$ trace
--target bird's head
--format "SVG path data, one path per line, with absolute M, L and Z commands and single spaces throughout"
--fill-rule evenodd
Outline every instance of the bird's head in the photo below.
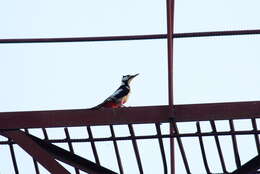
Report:
M 138 73 L 139 74 L 131 75 L 124 75 L 122 78 L 122 83 L 125 84 L 129 85 L 132 80 L 137 76 L 140 74 Z

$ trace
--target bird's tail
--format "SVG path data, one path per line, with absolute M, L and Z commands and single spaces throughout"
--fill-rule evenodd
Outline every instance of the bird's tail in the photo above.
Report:
M 100 104 L 91 108 L 86 109 L 88 110 L 98 110 L 103 106 Z

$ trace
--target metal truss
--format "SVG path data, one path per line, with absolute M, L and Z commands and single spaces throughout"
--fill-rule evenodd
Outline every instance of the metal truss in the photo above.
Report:
M 38 163 L 42 164 L 48 171 L 54 174 L 70 174 L 57 160 L 61 161 L 75 167 L 75 173 L 79 174 L 81 170 L 91 174 L 111 174 L 115 172 L 101 165 L 100 160 L 100 155 L 97 151 L 96 142 L 113 142 L 119 173 L 124 174 L 124 169 L 118 146 L 119 141 L 129 140 L 132 144 L 138 168 L 140 174 L 144 173 L 141 155 L 140 156 L 137 140 L 153 139 L 157 140 L 160 149 L 161 159 L 164 174 L 170 173 L 175 174 L 175 154 L 174 147 L 178 145 L 184 166 L 187 174 L 191 174 L 190 166 L 182 140 L 185 137 L 194 137 L 198 138 L 204 167 L 207 174 L 212 174 L 211 168 L 208 162 L 203 137 L 214 137 L 217 149 L 217 155 L 221 161 L 222 174 L 230 174 L 224 159 L 219 137 L 228 135 L 232 137 L 233 152 L 236 165 L 236 170 L 232 171 L 232 174 L 255 174 L 260 167 L 260 152 L 259 135 L 260 131 L 257 127 L 256 118 L 260 118 L 260 101 L 224 103 L 198 104 L 182 105 L 175 105 L 173 99 L 173 71 L 174 39 L 180 38 L 199 37 L 226 36 L 236 36 L 256 34 L 260 34 L 260 29 L 250 30 L 218 31 L 186 33 L 174 33 L 174 0 L 166 0 L 167 10 L 167 34 L 138 35 L 97 37 L 61 38 L 44 38 L 0 39 L 0 44 L 68 42 L 111 41 L 130 40 L 161 39 L 167 39 L 168 67 L 168 105 L 159 106 L 134 107 L 115 109 L 105 109 L 97 111 L 93 111 L 85 109 L 71 110 L 41 111 L 11 112 L 4 112 L 0 113 L 0 134 L 8 139 L 0 142 L 0 145 L 8 145 L 10 150 L 11 157 L 15 174 L 19 174 L 19 170 L 13 145 L 17 144 L 33 157 L 33 160 L 36 174 L 40 174 Z M 255 144 L 258 152 L 257 156 L 246 163 L 242 166 L 236 138 L 237 135 L 253 135 L 255 139 Z M 89 142 L 93 151 L 95 162 L 92 162 L 79 156 L 74 153 L 73 144 L 79 142 Z M 154 124 L 156 135 L 136 135 L 133 124 Z M 95 138 L 92 133 L 91 126 L 104 125 L 108 126 L 112 137 Z M 68 129 L 68 127 L 85 126 L 88 133 L 88 138 L 71 138 Z M 63 127 L 66 137 L 65 139 L 49 139 L 46 129 L 52 127 Z M 234 129 L 234 119 L 250 119 L 253 129 L 245 131 L 238 131 Z M 180 133 L 176 124 L 180 122 L 196 122 L 196 133 Z M 127 125 L 131 136 L 116 137 L 114 129 L 114 125 Z M 215 123 L 216 120 L 228 120 L 231 131 L 217 131 Z M 169 139 L 170 147 L 170 166 L 167 165 L 166 154 L 163 139 Z M 30 128 L 36 128 L 41 129 L 44 135 L 44 139 L 40 139 L 30 134 Z M 200 121 L 209 121 L 212 131 L 204 133 L 201 129 Z M 161 130 L 161 123 L 169 123 L 170 128 L 168 134 L 163 134 Z M 62 149 L 52 143 L 67 143 L 69 147 L 69 151 Z M 176 139 L 177 144 L 174 144 L 174 139 Z
M 69 173 L 59 164 L 54 160 L 57 159 L 75 167 L 76 172 L 80 170 L 95 174 L 116 173 L 106 168 L 101 166 L 99 160 L 99 156 L 96 150 L 95 142 L 113 142 L 116 154 L 118 166 L 120 173 L 124 173 L 117 144 L 118 141 L 131 140 L 140 173 L 144 174 L 138 146 L 136 140 L 153 139 L 157 139 L 159 144 L 161 155 L 161 160 L 164 167 L 164 174 L 168 173 L 165 150 L 162 140 L 166 138 L 176 138 L 183 160 L 187 174 L 190 173 L 190 167 L 181 138 L 186 137 L 198 137 L 202 154 L 204 166 L 208 174 L 212 173 L 211 172 L 206 155 L 202 137 L 214 137 L 217 147 L 219 156 L 224 173 L 228 173 L 226 169 L 222 150 L 219 144 L 219 136 L 232 136 L 233 148 L 237 169 L 233 174 L 241 174 L 247 171 L 253 173 L 259 168 L 259 156 L 245 164 L 241 165 L 237 144 L 236 135 L 254 135 L 256 147 L 259 153 L 259 131 L 256 126 L 256 118 L 260 118 L 260 102 L 256 101 L 254 102 L 240 102 L 226 103 L 204 104 L 180 105 L 175 105 L 173 111 L 167 106 L 157 106 L 137 107 L 114 109 L 106 109 L 98 111 L 86 110 L 35 111 L 27 112 L 12 112 L 0 113 L 0 134 L 10 139 L 6 141 L 0 141 L 0 145 L 10 145 L 10 151 L 13 144 L 17 144 L 30 154 L 34 159 L 39 162 L 52 173 Z M 49 139 L 45 128 L 56 127 L 73 127 L 76 126 L 86 126 L 90 138 L 76 139 L 71 138 L 67 128 L 64 129 L 66 135 L 66 139 Z M 74 154 L 72 144 L 80 142 L 91 142 L 96 162 L 92 162 Z M 132 124 L 143 124 L 150 123 L 155 124 L 157 135 L 136 136 Z M 102 138 L 94 138 L 92 135 L 91 127 L 96 125 L 106 125 L 110 127 L 112 137 Z M 233 119 L 251 119 L 253 130 L 243 131 L 238 131 L 234 130 Z M 197 132 L 193 133 L 179 133 L 176 123 L 181 122 L 191 122 L 196 121 Z M 116 137 L 114 131 L 113 126 L 120 124 L 127 125 L 131 136 L 120 137 Z M 228 120 L 230 124 L 230 131 L 216 131 L 215 120 Z M 41 128 L 46 138 L 43 140 L 29 134 L 30 128 Z M 170 123 L 174 130 L 168 134 L 162 134 L 160 126 L 160 123 Z M 199 121 L 210 121 L 212 132 L 202 132 Z M 63 149 L 51 143 L 68 143 L 70 148 L 70 152 Z M 15 167 L 15 154 L 13 153 L 12 157 Z M 25 132 L 18 129 L 25 129 Z

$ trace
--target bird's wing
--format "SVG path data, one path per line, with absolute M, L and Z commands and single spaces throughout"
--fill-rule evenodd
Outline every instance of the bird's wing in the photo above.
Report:
M 121 99 L 129 93 L 129 89 L 124 87 L 119 87 L 111 96 L 106 99 L 107 100 L 111 100 L 111 99 L 116 102 Z
M 120 102 L 120 98 L 121 99 L 129 93 L 129 88 L 123 87 L 122 86 L 120 87 L 110 96 L 106 99 L 100 104 L 92 108 L 91 109 L 91 110 L 95 110 L 98 109 L 104 105 L 105 103 L 113 101 L 113 102 L 118 103 Z

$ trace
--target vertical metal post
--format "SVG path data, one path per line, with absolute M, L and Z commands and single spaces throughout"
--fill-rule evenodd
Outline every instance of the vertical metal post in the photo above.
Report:
M 168 98 L 169 106 L 172 111 L 173 108 L 173 37 L 174 19 L 173 15 L 174 7 L 174 0 L 167 0 L 167 37 L 168 55 Z M 174 174 L 175 172 L 175 168 L 174 149 L 174 138 L 170 138 L 170 156 L 171 170 L 171 174 Z M 173 132 L 173 126 L 171 121 L 170 123 L 170 134 L 174 133 Z
M 174 0 L 167 0 L 167 35 L 168 53 L 168 97 L 169 105 L 172 106 L 173 106 L 173 16 Z

